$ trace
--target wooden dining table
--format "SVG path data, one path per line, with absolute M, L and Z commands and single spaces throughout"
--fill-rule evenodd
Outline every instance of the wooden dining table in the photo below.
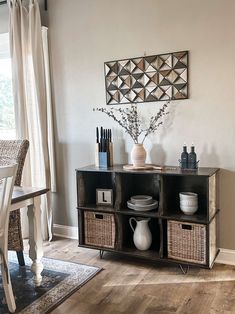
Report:
M 24 187 L 14 186 L 12 198 L 10 208 L 10 212 L 20 208 L 24 208 L 27 209 L 27 213 L 29 225 L 29 256 L 32 261 L 31 269 L 34 274 L 34 281 L 37 286 L 39 286 L 42 280 L 41 274 L 43 269 L 43 265 L 41 261 L 43 254 L 43 240 L 41 226 L 41 195 L 45 194 L 50 190 L 46 188 L 42 188 Z

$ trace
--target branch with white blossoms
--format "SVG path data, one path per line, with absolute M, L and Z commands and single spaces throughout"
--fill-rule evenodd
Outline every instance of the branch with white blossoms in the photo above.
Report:
M 170 102 L 169 100 L 167 103 L 163 105 L 156 115 L 151 116 L 149 120 L 149 124 L 147 128 L 142 127 L 143 121 L 139 115 L 138 116 L 137 105 L 135 103 L 130 106 L 126 108 L 117 108 L 111 107 L 110 109 L 102 108 L 94 108 L 93 111 L 99 111 L 104 113 L 114 120 L 116 122 L 124 129 L 126 133 L 128 133 L 133 140 L 135 144 L 138 144 L 139 136 L 143 134 L 143 140 L 141 141 L 142 145 L 147 136 L 157 131 L 158 127 L 163 124 L 163 117 L 168 114 L 167 109 Z

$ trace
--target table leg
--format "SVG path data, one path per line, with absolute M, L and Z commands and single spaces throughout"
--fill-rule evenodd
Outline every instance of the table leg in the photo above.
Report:
M 41 213 L 40 200 L 40 196 L 34 198 L 34 200 L 33 204 L 28 206 L 28 210 L 27 215 L 28 213 L 29 229 L 29 256 L 33 262 L 31 268 L 31 269 L 34 274 L 34 281 L 37 287 L 38 286 L 39 286 L 42 280 L 42 278 L 41 273 L 43 269 L 43 265 L 41 261 L 41 259 L 43 255 L 43 245 L 41 229 Z

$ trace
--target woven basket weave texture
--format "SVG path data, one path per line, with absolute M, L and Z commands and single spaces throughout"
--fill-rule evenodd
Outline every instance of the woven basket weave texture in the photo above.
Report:
M 168 249 L 168 258 L 170 258 L 185 261 L 202 264 L 206 264 L 206 226 L 202 224 L 184 223 L 185 222 L 173 221 L 169 220 L 167 224 Z
M 115 247 L 115 240 L 116 232 L 114 215 L 113 214 L 105 213 L 101 213 L 90 211 L 85 211 L 84 214 L 84 224 L 85 240 L 85 244 L 92 245 L 100 247 L 113 248 Z
M 18 165 L 17 173 L 16 174 L 15 185 L 20 186 L 21 182 L 23 166 L 24 166 L 25 158 L 28 150 L 29 144 L 29 140 L 0 140 L 0 166 L 8 165 L 13 163 L 17 163 Z M 9 223 L 9 227 L 8 246 L 9 250 L 19 251 L 23 251 L 23 244 L 21 228 L 20 209 L 10 213 Z

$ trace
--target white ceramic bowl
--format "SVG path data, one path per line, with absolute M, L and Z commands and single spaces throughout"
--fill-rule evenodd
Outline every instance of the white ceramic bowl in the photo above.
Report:
M 179 192 L 180 202 L 180 208 L 184 214 L 189 215 L 193 215 L 198 209 L 198 195 L 197 193 L 187 192 L 181 192 L 180 194 Z
M 180 192 L 179 194 L 180 200 L 189 199 L 194 199 L 198 197 L 198 194 L 197 193 L 187 192 Z
M 180 205 L 180 208 L 184 214 L 188 215 L 192 215 L 198 210 L 198 206 L 186 206 Z
M 131 201 L 133 204 L 140 205 L 147 205 L 152 203 L 153 201 L 152 196 L 144 195 L 136 195 L 131 197 Z
M 193 199 L 186 199 L 180 200 L 180 205 L 185 206 L 196 206 L 194 207 L 198 206 L 198 202 L 197 198 Z

